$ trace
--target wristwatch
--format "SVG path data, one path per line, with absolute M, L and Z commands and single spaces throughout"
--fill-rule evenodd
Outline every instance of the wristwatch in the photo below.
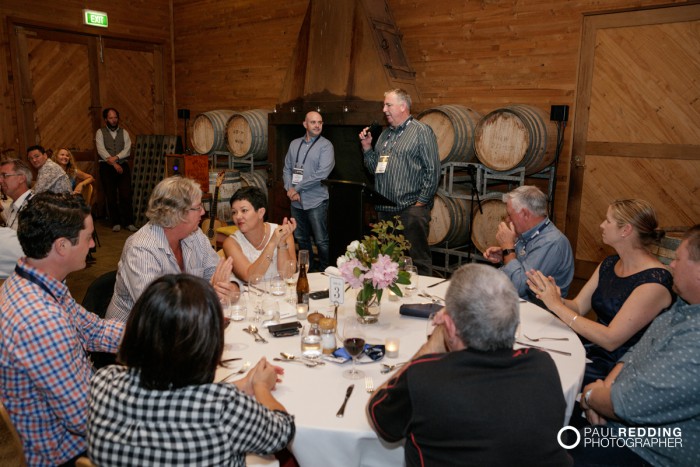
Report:
M 515 250 L 513 249 L 503 249 L 502 252 L 502 256 L 504 257 L 512 253 L 513 255 L 515 252 Z

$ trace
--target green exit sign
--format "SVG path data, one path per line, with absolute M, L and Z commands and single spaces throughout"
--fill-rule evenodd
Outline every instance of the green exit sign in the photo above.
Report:
M 87 25 L 106 28 L 108 27 L 108 16 L 106 12 L 102 12 L 98 11 L 84 9 L 83 24 Z

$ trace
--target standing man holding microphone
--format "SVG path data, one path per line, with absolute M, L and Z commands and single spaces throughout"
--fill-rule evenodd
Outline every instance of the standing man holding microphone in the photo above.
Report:
M 294 237 L 298 244 L 300 250 L 308 250 L 310 254 L 310 269 L 322 271 L 329 265 L 329 241 L 327 225 L 328 188 L 320 182 L 328 178 L 335 165 L 333 144 L 321 135 L 323 124 L 321 113 L 310 111 L 306 115 L 303 125 L 306 130 L 305 136 L 292 141 L 286 155 L 283 176 L 284 187 L 291 202 L 291 216 L 296 220 L 297 226 L 294 232 Z M 318 251 L 318 264 L 316 268 L 314 262 L 311 239 L 312 234 Z
M 436 136 L 429 126 L 413 118 L 410 113 L 411 103 L 411 96 L 404 89 L 395 89 L 385 92 L 383 111 L 389 125 L 380 135 L 374 149 L 372 145 L 372 136 L 367 126 L 359 135 L 367 169 L 374 174 L 376 191 L 388 199 L 394 202 L 395 206 L 379 205 L 375 206 L 380 220 L 391 220 L 395 215 L 399 216 L 405 228 L 403 234 L 411 245 L 409 252 L 420 275 L 432 275 L 432 260 L 428 240 L 430 214 L 439 182 L 440 166 Z

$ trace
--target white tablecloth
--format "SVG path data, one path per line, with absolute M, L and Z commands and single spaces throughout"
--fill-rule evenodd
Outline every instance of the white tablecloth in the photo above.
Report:
M 386 444 L 378 438 L 368 424 L 365 409 L 369 396 L 365 391 L 364 380 L 347 380 L 341 374 L 350 364 L 339 365 L 330 363 L 314 368 L 308 368 L 297 363 L 273 362 L 285 368 L 283 380 L 276 388 L 275 395 L 291 414 L 295 414 L 297 431 L 291 449 L 301 466 L 372 466 L 403 465 L 403 444 Z M 552 314 L 530 303 L 522 303 L 520 334 L 532 337 L 569 337 L 569 341 L 541 341 L 535 345 L 572 352 L 571 356 L 550 353 L 558 369 L 567 406 L 566 424 L 582 381 L 585 363 L 585 352 L 576 335 Z M 384 358 L 383 363 L 389 364 L 409 360 L 426 338 L 426 319 L 399 316 L 399 306 L 403 303 L 416 303 L 430 301 L 416 296 L 391 302 L 386 294 L 382 301 L 382 311 L 379 323 L 366 326 L 367 342 L 371 344 L 383 344 L 386 336 L 400 336 L 399 358 L 394 359 Z M 231 323 L 226 332 L 227 347 L 223 358 L 240 357 L 254 364 L 263 355 L 270 361 L 282 351 L 300 355 L 300 336 L 277 338 L 271 337 L 265 329 L 260 332 L 270 343 L 255 343 L 253 337 L 241 331 L 249 322 Z M 372 377 L 376 388 L 392 374 L 381 375 L 379 363 L 358 365 L 366 375 Z M 355 291 L 351 289 L 345 295 L 345 304 L 339 308 L 339 320 L 354 312 Z M 309 278 L 311 291 L 328 289 L 328 278 L 320 274 L 311 274 Z M 337 418 L 336 413 L 341 405 L 348 385 L 355 383 L 355 389 L 347 404 L 344 418 Z M 328 300 L 312 301 L 310 311 L 328 312 Z M 426 290 L 444 298 L 448 282 Z M 421 277 L 420 289 L 441 280 L 437 278 Z M 218 369 L 217 380 L 230 373 L 232 369 Z M 288 304 L 281 302 L 280 307 L 283 315 L 292 311 Z

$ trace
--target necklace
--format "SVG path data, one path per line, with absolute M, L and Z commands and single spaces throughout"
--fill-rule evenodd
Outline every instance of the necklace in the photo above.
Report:
M 266 239 L 267 235 L 267 225 L 268 224 L 264 223 L 264 234 L 261 241 L 256 248 L 258 250 L 260 250 L 262 246 Z

